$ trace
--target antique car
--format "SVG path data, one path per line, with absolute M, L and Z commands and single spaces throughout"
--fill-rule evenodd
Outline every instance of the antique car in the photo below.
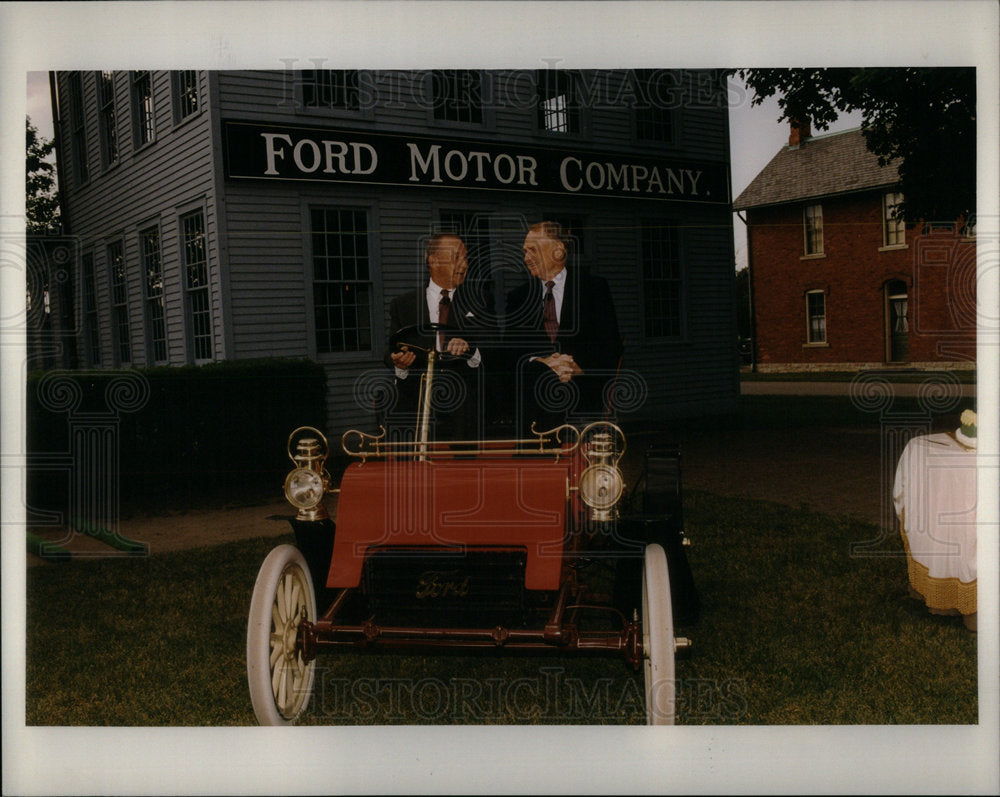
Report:
M 296 543 L 274 547 L 261 566 L 252 594 L 247 631 L 247 675 L 254 712 L 261 725 L 293 724 L 309 707 L 318 653 L 327 649 L 392 648 L 484 648 L 506 653 L 546 650 L 585 655 L 615 655 L 643 674 L 647 722 L 672 725 L 675 717 L 675 652 L 690 643 L 673 635 L 677 605 L 689 620 L 697 611 L 697 598 L 686 559 L 680 509 L 679 455 L 676 449 L 646 451 L 640 501 L 633 487 L 629 511 L 622 511 L 627 491 L 620 465 L 626 443 L 622 428 L 606 420 L 579 427 L 567 424 L 522 438 L 437 442 L 428 433 L 435 352 L 430 349 L 417 431 L 408 440 L 350 430 L 342 434 L 341 445 L 349 460 L 337 485 L 325 466 L 330 453 L 327 439 L 317 428 L 301 427 L 290 434 L 287 451 L 294 465 L 284 484 L 285 496 L 298 512 L 292 522 Z M 611 566 L 614 583 L 593 590 L 587 580 L 595 560 Z M 338 493 L 335 524 L 322 502 L 329 493 Z

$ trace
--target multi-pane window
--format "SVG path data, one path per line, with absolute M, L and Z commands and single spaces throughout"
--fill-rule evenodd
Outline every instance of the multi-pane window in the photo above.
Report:
M 119 152 L 117 122 L 115 110 L 114 81 L 114 71 L 102 71 L 97 73 L 98 100 L 102 163 L 105 169 L 118 162 Z
M 673 142 L 675 137 L 675 123 L 672 103 L 665 102 L 657 82 L 663 79 L 664 73 L 660 70 L 635 70 L 636 90 L 637 99 L 635 111 L 636 137 L 640 140 L 668 143 Z
M 321 354 L 337 352 L 368 351 L 372 349 L 371 297 L 372 287 L 366 211 L 360 210 L 330 208 L 314 208 L 311 213 L 311 227 L 313 258 L 313 293 L 317 352 Z
M 823 291 L 811 291 L 806 294 L 808 332 L 807 337 L 808 343 L 825 343 L 827 339 L 826 328 L 825 295 Z
M 195 360 L 211 360 L 213 355 L 212 336 L 212 322 L 204 214 L 199 210 L 181 218 L 182 243 L 186 307 L 191 329 L 191 343 L 192 353 Z
M 74 171 L 74 176 L 78 185 L 86 183 L 89 178 L 89 168 L 87 151 L 83 97 L 82 76 L 80 72 L 73 72 L 70 76 L 70 93 L 71 101 L 70 106 L 71 143 Z
M 154 123 L 151 75 L 149 71 L 132 71 L 131 76 L 131 93 L 133 116 L 133 130 L 136 148 L 154 141 Z
M 358 70 L 303 70 L 300 74 L 303 105 L 307 108 L 324 108 L 354 110 L 360 110 L 360 92 Z
M 436 120 L 481 124 L 483 120 L 483 109 L 481 75 L 477 70 L 434 70 L 431 75 L 433 98 L 433 115 Z
M 84 341 L 86 346 L 88 362 L 91 365 L 99 365 L 101 361 L 100 354 L 98 321 L 94 267 L 94 253 L 85 253 L 82 258 L 83 293 L 84 307 Z
M 902 193 L 896 192 L 888 192 L 883 195 L 882 223 L 883 227 L 883 246 L 905 246 L 905 222 L 897 210 L 903 199 Z
M 119 239 L 109 244 L 107 248 L 107 256 L 110 269 L 111 303 L 113 326 L 118 363 L 123 365 L 131 363 L 132 357 L 131 352 L 127 280 L 123 244 Z
M 645 336 L 650 337 L 675 337 L 681 335 L 681 264 L 680 247 L 676 227 L 648 223 L 643 225 L 641 235 L 641 252 L 643 271 L 644 317 Z
M 141 263 L 145 286 L 146 319 L 151 358 L 154 363 L 166 362 L 167 358 L 166 331 L 164 313 L 163 281 L 159 230 L 155 226 L 140 231 L 139 235 Z
M 178 122 L 196 113 L 199 109 L 198 72 L 193 70 L 173 71 L 174 111 L 174 120 Z
M 560 70 L 536 70 L 537 103 L 537 119 L 539 129 L 551 132 L 564 133 L 580 133 L 580 108 L 576 100 L 572 73 Z
M 822 208 L 819 204 L 806 206 L 803 211 L 804 227 L 804 249 L 805 255 L 817 255 L 823 253 L 823 227 Z

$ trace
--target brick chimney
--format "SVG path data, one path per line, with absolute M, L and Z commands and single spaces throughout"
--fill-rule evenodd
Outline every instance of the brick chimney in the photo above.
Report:
M 790 120 L 790 133 L 788 143 L 788 147 L 798 147 L 811 137 L 811 129 L 809 119 L 802 121 L 794 118 Z

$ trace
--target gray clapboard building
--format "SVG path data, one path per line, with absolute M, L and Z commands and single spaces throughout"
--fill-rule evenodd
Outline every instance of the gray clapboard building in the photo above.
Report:
M 75 365 L 88 368 L 175 366 L 238 358 L 307 357 L 322 363 L 328 375 L 329 428 L 371 424 L 373 406 L 384 383 L 389 301 L 423 281 L 422 244 L 433 230 L 460 231 L 470 248 L 470 283 L 482 288 L 488 308 L 500 314 L 502 295 L 526 277 L 521 252 L 526 224 L 552 218 L 569 226 L 576 240 L 575 264 L 608 279 L 626 347 L 615 401 L 623 415 L 675 418 L 733 411 L 737 397 L 728 126 L 724 79 L 717 70 L 503 71 L 384 71 L 301 69 L 291 63 L 276 71 L 80 71 L 55 73 L 54 104 L 65 232 L 77 241 Z

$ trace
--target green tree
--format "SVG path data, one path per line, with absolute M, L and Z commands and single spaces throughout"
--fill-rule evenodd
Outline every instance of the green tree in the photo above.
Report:
M 46 140 L 40 136 L 28 117 L 26 121 L 26 204 L 27 232 L 39 234 L 59 234 L 61 227 L 58 193 L 55 189 L 55 166 L 46 159 L 54 150 L 54 142 Z
M 776 95 L 782 112 L 778 120 L 808 121 L 818 129 L 825 131 L 841 112 L 861 111 L 862 129 L 869 150 L 878 156 L 880 166 L 896 165 L 904 198 L 900 211 L 907 222 L 970 220 L 976 211 L 976 77 L 975 68 L 943 68 L 848 68 L 744 69 L 734 70 L 754 93 L 752 104 L 759 104 L 766 98 Z

